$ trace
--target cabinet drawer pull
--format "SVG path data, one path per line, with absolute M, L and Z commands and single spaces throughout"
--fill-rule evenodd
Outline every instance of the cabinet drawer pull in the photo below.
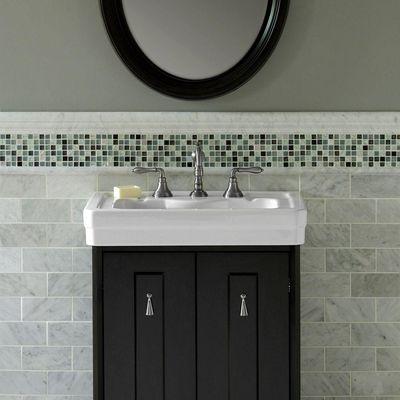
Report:
M 144 315 L 149 316 L 153 316 L 154 314 L 154 312 L 151 297 L 152 299 L 152 295 L 151 293 L 147 293 L 147 299 L 146 314 Z
M 246 303 L 245 298 L 246 300 L 246 294 L 241 294 L 240 297 L 241 297 L 241 301 L 240 316 L 242 317 L 246 317 L 248 316 L 248 312 Z

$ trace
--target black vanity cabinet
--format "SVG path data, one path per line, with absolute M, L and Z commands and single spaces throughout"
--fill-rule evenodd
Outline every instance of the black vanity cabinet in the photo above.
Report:
M 299 259 L 297 246 L 265 247 L 248 247 L 125 247 L 121 248 L 97 247 L 93 249 L 94 315 L 94 393 L 97 400 L 299 400 L 299 307 L 297 282 Z

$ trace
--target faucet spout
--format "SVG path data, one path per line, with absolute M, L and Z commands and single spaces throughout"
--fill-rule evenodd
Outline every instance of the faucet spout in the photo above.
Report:
M 197 141 L 196 147 L 192 154 L 192 157 L 194 165 L 194 190 L 189 195 L 193 198 L 204 197 L 208 196 L 207 192 L 203 190 L 203 177 L 204 175 L 203 164 L 205 160 L 205 155 L 201 147 L 201 143 Z

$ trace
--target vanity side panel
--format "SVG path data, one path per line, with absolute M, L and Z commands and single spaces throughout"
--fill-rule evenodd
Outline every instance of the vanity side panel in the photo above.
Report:
M 301 369 L 300 362 L 300 246 L 292 246 L 290 250 L 290 294 L 289 298 L 290 310 L 290 385 L 290 400 L 300 400 L 300 387 L 301 383 L 300 378 L 300 373 Z
M 93 394 L 94 400 L 104 400 L 104 373 L 103 350 L 103 267 L 103 250 L 99 247 L 92 247 L 92 277 L 93 299 L 92 309 L 93 313 Z

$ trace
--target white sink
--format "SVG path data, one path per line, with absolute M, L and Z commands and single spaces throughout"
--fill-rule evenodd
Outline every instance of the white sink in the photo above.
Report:
M 159 246 L 214 245 L 296 245 L 303 244 L 307 213 L 303 202 L 298 192 L 250 192 L 242 198 L 225 199 L 220 192 L 210 192 L 207 198 L 191 199 L 187 193 L 175 193 L 175 197 L 170 198 L 154 199 L 149 195 L 138 200 L 126 199 L 114 201 L 111 193 L 94 193 L 84 209 L 84 220 L 87 244 L 93 246 Z

